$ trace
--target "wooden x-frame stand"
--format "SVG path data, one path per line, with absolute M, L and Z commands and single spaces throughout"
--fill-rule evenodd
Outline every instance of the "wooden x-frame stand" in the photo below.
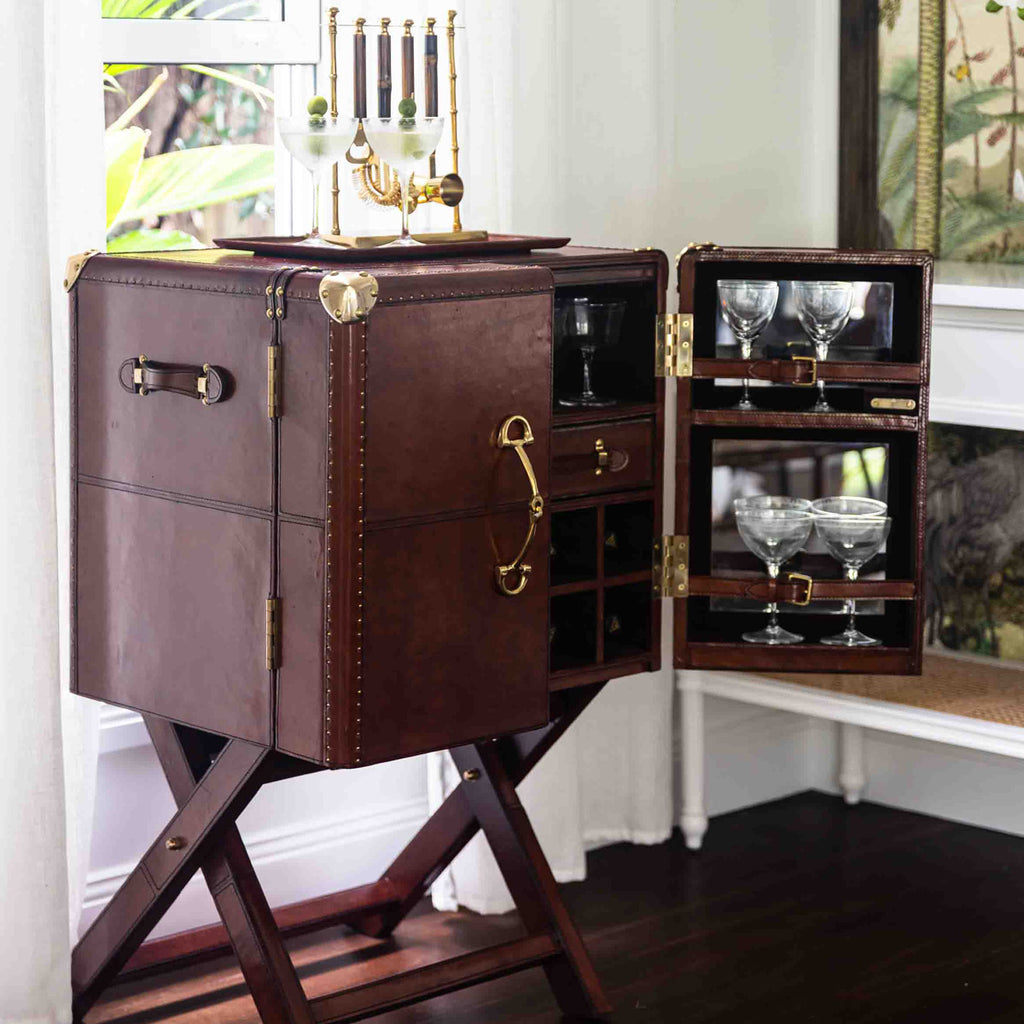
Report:
M 357 1020 L 534 966 L 543 966 L 563 1015 L 591 1019 L 611 1010 L 582 942 L 567 911 L 515 788 L 593 699 L 603 683 L 554 695 L 560 702 L 557 715 L 545 729 L 452 749 L 451 754 L 463 779 L 377 882 L 273 912 L 260 886 L 234 821 L 264 783 L 311 771 L 309 766 L 241 739 L 225 741 L 148 716 L 146 723 L 179 810 L 77 945 L 71 962 L 75 1020 L 79 1022 L 123 968 L 177 966 L 182 954 L 164 958 L 146 952 L 161 947 L 161 940 L 139 947 L 196 871 L 202 870 L 223 924 L 195 932 L 188 955 L 207 955 L 233 948 L 261 1018 L 267 1024 L 319 1024 Z M 389 935 L 425 894 L 431 883 L 480 829 L 484 831 L 528 934 L 524 938 L 307 1000 L 281 935 L 340 922 L 375 938 Z

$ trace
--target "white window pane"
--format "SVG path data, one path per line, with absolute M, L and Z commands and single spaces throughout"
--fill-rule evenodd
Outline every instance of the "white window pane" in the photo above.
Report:
M 106 65 L 107 184 L 108 250 L 135 251 L 210 245 L 216 236 L 273 234 L 275 173 L 272 68 L 260 65 L 224 66 L 173 66 Z

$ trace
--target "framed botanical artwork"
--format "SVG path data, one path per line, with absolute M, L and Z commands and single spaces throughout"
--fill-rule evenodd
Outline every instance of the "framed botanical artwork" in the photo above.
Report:
M 884 248 L 927 248 L 944 259 L 978 262 L 1024 263 L 1024 7 L 982 0 L 843 0 L 840 65 L 840 244 Z

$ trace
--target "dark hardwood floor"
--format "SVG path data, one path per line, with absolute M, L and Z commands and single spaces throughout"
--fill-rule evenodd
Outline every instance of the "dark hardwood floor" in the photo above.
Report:
M 734 1024 L 785 1022 L 928 1024 L 1024 1022 L 1024 840 L 869 804 L 849 809 L 836 797 L 808 793 L 714 819 L 703 852 L 690 855 L 678 835 L 656 848 L 619 845 L 590 854 L 588 881 L 563 888 L 614 1006 L 616 1024 L 667 1022 Z M 331 929 L 289 943 L 308 994 L 318 995 L 343 985 L 346 975 L 426 962 L 521 934 L 516 917 L 482 918 L 467 914 L 440 915 L 423 908 L 387 944 Z M 87 1018 L 89 1023 L 149 1024 L 160 1020 L 201 1024 L 249 1024 L 257 1019 L 232 959 L 115 986 Z M 541 971 L 536 969 L 374 1019 L 380 1024 L 512 1022 L 547 1024 L 560 1020 Z

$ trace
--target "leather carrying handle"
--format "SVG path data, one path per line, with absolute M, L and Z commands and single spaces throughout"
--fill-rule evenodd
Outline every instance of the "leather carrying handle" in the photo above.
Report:
M 227 399 L 229 395 L 229 377 L 225 371 L 209 364 L 197 365 L 165 363 L 148 359 L 145 355 L 125 359 L 119 369 L 119 382 L 124 389 L 133 394 L 144 396 L 152 392 L 165 391 L 200 400 L 205 405 L 212 405 Z

